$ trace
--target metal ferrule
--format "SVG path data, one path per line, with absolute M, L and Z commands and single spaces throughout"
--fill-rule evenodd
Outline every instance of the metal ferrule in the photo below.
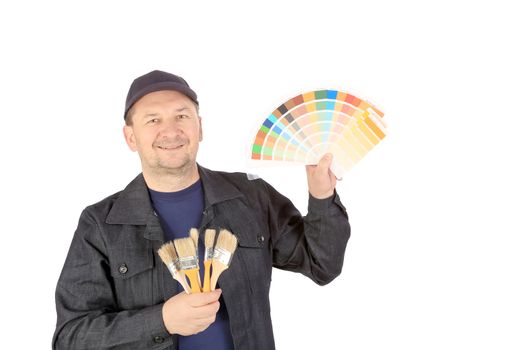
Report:
M 197 269 L 198 269 L 198 260 L 195 256 L 191 256 L 189 257 L 179 258 L 179 264 L 180 270 Z
M 229 266 L 232 258 L 232 256 L 231 252 L 221 248 L 215 248 L 214 252 L 213 259 L 219 261 L 225 265 Z
M 168 269 L 172 275 L 172 276 L 176 276 L 175 275 L 179 269 L 178 266 L 178 259 L 172 261 L 167 265 Z
M 207 261 L 212 259 L 214 255 L 214 249 L 211 247 L 207 248 L 206 247 L 204 254 L 204 261 Z

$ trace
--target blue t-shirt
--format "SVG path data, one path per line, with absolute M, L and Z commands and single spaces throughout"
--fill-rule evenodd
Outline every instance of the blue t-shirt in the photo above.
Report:
M 150 196 L 154 208 L 159 217 L 165 236 L 165 240 L 172 240 L 176 238 L 188 237 L 191 228 L 200 228 L 204 206 L 204 198 L 201 180 L 197 182 L 183 190 L 175 192 L 159 192 L 149 189 Z M 233 342 L 229 325 L 229 317 L 224 303 L 221 296 L 220 302 L 221 306 L 216 316 L 216 320 L 204 331 L 192 336 L 178 336 L 179 350 L 198 350 L 202 349 L 227 350 L 233 350 Z M 204 269 L 203 265 L 204 255 L 204 245 L 202 239 L 199 239 L 199 259 L 201 278 L 202 280 Z M 182 291 L 182 287 L 178 283 L 174 281 L 177 285 L 178 291 Z

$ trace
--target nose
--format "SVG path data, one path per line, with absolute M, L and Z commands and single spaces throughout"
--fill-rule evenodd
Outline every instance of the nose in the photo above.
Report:
M 169 118 L 162 123 L 162 127 L 160 131 L 161 136 L 168 136 L 179 135 L 182 133 L 182 129 L 180 123 L 176 123 L 178 122 L 173 118 Z

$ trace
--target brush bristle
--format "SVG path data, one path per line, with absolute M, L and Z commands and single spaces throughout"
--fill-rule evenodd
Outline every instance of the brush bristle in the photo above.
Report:
M 195 247 L 198 247 L 199 233 L 198 229 L 194 228 L 191 228 L 189 234 L 189 235 L 193 241 Z
M 232 234 L 232 233 L 225 229 L 222 229 L 219 234 L 217 241 L 216 248 L 221 248 L 226 250 L 233 254 L 236 249 L 237 245 L 238 242 L 236 236 Z
M 215 229 L 206 229 L 205 234 L 205 245 L 206 249 L 211 248 L 213 248 L 215 239 L 216 232 Z
M 178 255 L 180 258 L 195 257 L 196 255 L 196 251 L 193 239 L 190 237 L 186 237 L 188 238 L 182 238 L 174 240 L 175 247 Z
M 173 261 L 177 259 L 177 253 L 173 244 L 173 242 L 169 241 L 161 246 L 158 250 L 157 252 L 164 264 L 168 265 Z

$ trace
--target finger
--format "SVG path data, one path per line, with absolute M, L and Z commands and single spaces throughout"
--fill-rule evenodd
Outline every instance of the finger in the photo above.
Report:
M 329 174 L 331 182 L 331 183 L 335 183 L 337 181 L 335 180 L 339 180 L 341 179 L 337 179 L 337 178 L 334 173 L 333 173 L 331 169 L 329 169 Z
M 200 333 L 205 330 L 209 327 L 209 323 L 208 325 L 204 324 L 195 324 L 193 325 L 188 327 L 188 334 L 186 335 L 194 335 Z
M 318 164 L 309 164 L 305 165 L 306 170 L 308 174 L 311 174 L 318 169 L 322 169 L 325 170 L 330 168 L 333 159 L 333 155 L 331 153 L 327 153 L 319 160 Z
M 220 304 L 217 300 L 217 302 L 203 306 L 194 308 L 192 309 L 193 317 L 191 317 L 195 320 L 201 320 L 206 319 L 210 317 L 214 317 L 217 313 L 220 308 Z
M 201 327 L 207 327 L 214 322 L 215 322 L 216 318 L 216 315 L 213 315 L 206 318 L 200 319 L 195 322 L 195 325 L 197 325 Z
M 194 307 L 198 307 L 206 305 L 217 301 L 219 298 L 222 292 L 219 288 L 214 291 L 206 293 L 204 293 L 188 294 L 189 301 L 189 305 Z
M 323 170 L 329 170 L 330 167 L 333 159 L 333 155 L 330 153 L 328 153 L 324 155 L 319 162 L 318 167 Z
M 211 323 L 204 323 L 206 324 L 199 325 L 195 327 L 196 329 L 194 333 L 192 334 L 196 334 L 200 333 L 205 330 L 209 327 Z

